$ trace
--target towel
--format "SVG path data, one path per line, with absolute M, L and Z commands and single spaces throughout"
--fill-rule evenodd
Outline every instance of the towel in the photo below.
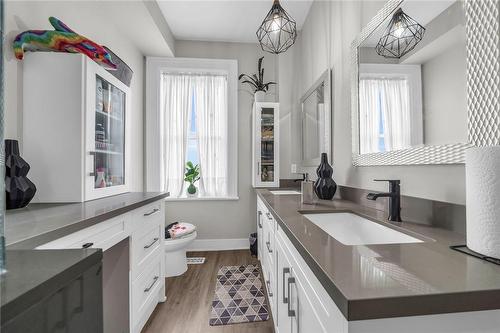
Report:
M 174 222 L 166 227 L 166 239 L 170 238 L 174 239 L 186 236 L 196 231 L 196 227 L 193 225 L 189 223 L 179 222 Z

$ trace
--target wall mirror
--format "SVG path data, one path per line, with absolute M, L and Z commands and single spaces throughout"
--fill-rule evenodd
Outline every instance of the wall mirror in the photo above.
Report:
M 471 115 L 471 86 L 475 78 L 467 69 L 472 57 L 484 57 L 477 49 L 472 50 L 470 46 L 475 34 L 481 33 L 481 29 L 487 29 L 484 21 L 479 28 L 472 17 L 479 9 L 474 7 L 473 1 L 450 0 L 406 1 L 389 1 L 353 43 L 352 52 L 354 73 L 352 82 L 353 100 L 352 115 L 353 137 L 353 165 L 368 165 L 441 164 L 463 163 L 465 149 L 472 144 L 470 133 L 475 130 L 470 122 L 471 117 L 482 117 L 481 113 Z M 485 133 L 480 136 L 490 136 L 494 133 Z M 479 98 L 490 98 L 486 95 Z
M 300 99 L 301 111 L 301 152 L 302 166 L 317 166 L 320 161 L 320 157 L 321 153 L 327 153 L 331 160 L 331 150 L 332 142 L 331 127 L 332 122 L 331 105 L 331 70 L 326 70 L 321 76 Z

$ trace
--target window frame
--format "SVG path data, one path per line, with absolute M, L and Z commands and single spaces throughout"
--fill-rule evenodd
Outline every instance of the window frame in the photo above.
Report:
M 182 72 L 221 74 L 227 75 L 228 85 L 228 195 L 223 197 L 207 197 L 169 198 L 165 200 L 174 201 L 215 200 L 238 200 L 238 95 L 238 67 L 237 60 L 229 59 L 176 58 L 156 57 L 146 57 L 146 100 L 145 139 L 145 190 L 150 191 L 164 191 L 164 176 L 162 170 L 162 145 L 161 140 L 162 134 L 161 113 L 162 98 L 161 93 L 161 78 L 164 73 Z

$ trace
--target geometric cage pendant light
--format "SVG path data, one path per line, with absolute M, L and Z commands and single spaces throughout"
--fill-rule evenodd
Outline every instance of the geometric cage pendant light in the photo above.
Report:
M 422 39 L 426 29 L 409 16 L 405 14 L 400 7 L 394 14 L 389 23 L 383 35 L 376 46 L 376 53 L 387 58 L 400 58 L 415 48 L 415 47 Z
M 297 36 L 296 23 L 283 8 L 280 4 L 278 0 L 274 0 L 273 5 L 261 24 L 256 33 L 258 39 L 260 43 L 262 50 L 272 53 L 277 54 L 284 52 L 294 44 Z

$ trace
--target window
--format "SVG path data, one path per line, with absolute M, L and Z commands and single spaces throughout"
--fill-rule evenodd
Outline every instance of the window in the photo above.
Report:
M 146 119 L 147 187 L 149 191 L 158 190 L 170 192 L 170 198 L 177 200 L 237 199 L 237 71 L 236 60 L 181 59 L 176 58 L 147 58 L 147 82 L 154 87 L 146 90 L 147 108 Z M 195 184 L 197 191 L 196 198 L 191 198 L 187 192 L 189 183 L 184 180 L 185 169 L 187 161 L 199 166 L 200 178 Z

